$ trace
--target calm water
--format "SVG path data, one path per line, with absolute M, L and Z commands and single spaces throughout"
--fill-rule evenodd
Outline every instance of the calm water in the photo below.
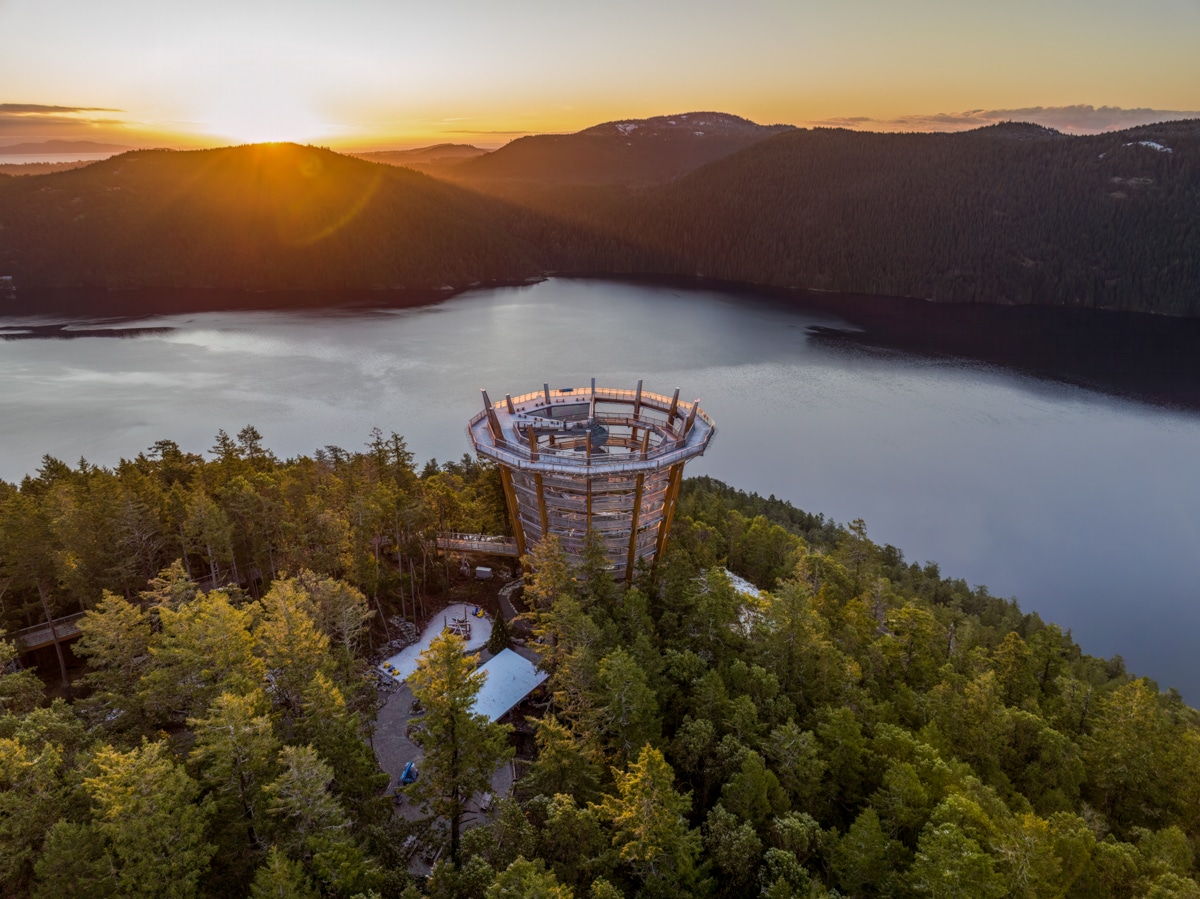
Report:
M 485 386 L 494 397 L 550 385 L 630 385 L 644 377 L 647 389 L 699 397 L 720 428 L 707 457 L 689 468 L 842 520 L 865 518 L 872 538 L 899 546 L 912 561 L 936 560 L 947 574 L 985 585 L 1071 630 L 1087 652 L 1124 655 L 1130 668 L 1200 701 L 1200 559 L 1200 479 L 1196 472 L 1200 415 L 1142 404 L 981 364 L 846 344 L 814 337 L 808 327 L 845 325 L 834 317 L 735 294 L 561 279 L 529 287 L 479 291 L 427 308 L 328 314 L 257 312 L 167 316 L 121 324 L 170 329 L 122 339 L 0 341 L 0 477 L 13 481 L 36 468 L 43 453 L 109 465 L 168 436 L 190 451 L 206 451 L 219 427 L 231 433 L 252 422 L 280 456 L 307 453 L 324 444 L 360 448 L 374 425 L 403 433 L 419 459 L 459 457 L 470 447 L 463 429 Z

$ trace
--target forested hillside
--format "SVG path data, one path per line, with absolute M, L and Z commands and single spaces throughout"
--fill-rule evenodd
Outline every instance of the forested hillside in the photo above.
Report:
M 0 604 L 9 629 L 85 608 L 78 650 L 89 666 L 63 699 L 47 704 L 41 680 L 8 666 L 0 676 L 0 889 L 10 896 L 288 896 L 475 897 L 848 896 L 1195 897 L 1200 814 L 1200 720 L 1179 698 L 1125 672 L 1121 661 L 1087 657 L 1059 627 L 871 541 L 862 521 L 845 526 L 704 478 L 686 481 L 666 559 L 628 589 L 613 583 L 595 552 L 573 569 L 549 542 L 531 556 L 521 607 L 550 680 L 519 748 L 516 793 L 463 831 L 457 865 L 445 855 L 425 881 L 406 874 L 408 846 L 446 840 L 448 821 L 436 816 L 415 829 L 394 817 L 369 746 L 376 698 L 363 656 L 407 596 L 437 596 L 449 575 L 426 537 L 436 529 L 499 532 L 505 516 L 496 471 L 468 460 L 416 470 L 401 438 L 376 432 L 360 452 L 329 446 L 310 457 L 277 460 L 249 427 L 200 458 L 167 441 L 111 470 L 47 458 L 36 476 L 0 488 Z M 435 721 L 441 697 L 469 695 L 468 668 L 444 653 L 427 656 L 420 690 Z M 754 596 L 734 589 L 725 566 L 766 591 Z M 429 756 L 419 785 L 446 775 Z M 59 690 L 54 656 L 41 677 Z
M 667 185 L 619 196 L 584 189 L 525 191 L 525 200 L 548 214 L 583 223 L 607 238 L 603 248 L 573 247 L 560 264 L 581 271 L 702 275 L 736 282 L 934 299 L 939 301 L 1103 307 L 1185 315 L 1200 311 L 1200 122 L 1181 122 L 1086 137 L 1068 137 L 1038 126 L 1004 125 L 956 134 L 875 134 L 823 129 L 782 133 Z M 517 189 L 496 190 L 512 202 L 522 199 Z
M 513 234 L 512 215 L 502 204 L 402 168 L 372 164 L 316 148 L 281 143 L 201 151 L 135 151 L 80 169 L 46 176 L 0 179 L 0 271 L 15 276 L 19 286 L 90 286 L 110 288 L 171 286 L 268 289 L 357 288 L 435 288 L 493 280 L 514 280 L 541 273 L 540 250 Z
M 70 172 L 0 180 L 0 273 L 14 276 L 19 289 L 53 286 L 291 289 L 461 289 L 480 282 L 521 280 L 546 273 L 701 276 L 733 282 L 960 302 L 1094 307 L 1194 316 L 1200 307 L 1200 123 L 1175 122 L 1092 136 L 1066 136 L 1039 126 L 1008 124 L 955 134 L 879 134 L 827 129 L 774 131 L 734 117 L 711 114 L 684 129 L 682 120 L 615 122 L 573 135 L 528 138 L 444 170 L 455 185 L 392 166 L 373 165 L 312 147 L 265 145 L 196 152 L 140 151 Z M 95 301 L 116 312 L 122 299 L 110 295 Z
M 14 176 L 47 174 L 59 171 L 63 171 L 83 167 L 92 163 L 85 161 L 55 162 L 17 163 L 5 163 L 0 156 L 0 176 Z

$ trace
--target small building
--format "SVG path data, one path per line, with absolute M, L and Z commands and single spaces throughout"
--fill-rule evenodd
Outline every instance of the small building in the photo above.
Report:
M 529 695 L 548 678 L 548 674 L 538 669 L 532 662 L 510 649 L 505 649 L 479 667 L 476 671 L 485 673 L 486 677 L 473 705 L 473 712 L 487 716 L 491 722 L 497 721 Z

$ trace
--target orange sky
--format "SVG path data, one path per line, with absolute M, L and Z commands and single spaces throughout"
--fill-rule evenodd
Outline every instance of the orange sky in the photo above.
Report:
M 401 147 L 449 141 L 494 146 L 522 133 L 577 130 L 597 122 L 694 110 L 726 110 L 762 122 L 809 123 L 828 120 L 874 128 L 961 128 L 1019 111 L 1072 130 L 1093 130 L 1200 110 L 1200 4 L 1195 0 L 970 2 L 966 0 L 844 0 L 840 3 L 682 0 L 611 0 L 602 4 L 565 4 L 558 0 L 444 0 L 438 3 L 382 0 L 211 0 L 193 5 L 163 0 L 0 0 L 0 147 L 30 140 L 88 138 L 132 145 L 206 145 L 280 138 L 348 148 Z M 1144 111 L 1130 115 L 1077 108 L 1080 103 Z M 1029 112 L 1032 107 L 1076 107 L 1066 112 Z

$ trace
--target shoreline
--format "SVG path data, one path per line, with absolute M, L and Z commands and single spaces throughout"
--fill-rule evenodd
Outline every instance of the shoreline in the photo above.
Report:
M 862 293 L 819 288 L 783 287 L 756 282 L 733 281 L 699 274 L 693 276 L 665 273 L 578 272 L 549 270 L 532 277 L 487 280 L 435 288 L 382 287 L 308 288 L 267 288 L 170 285 L 129 287 L 75 286 L 23 286 L 7 297 L 0 296 L 0 316 L 54 315 L 124 317 L 145 314 L 181 314 L 212 311 L 371 308 L 408 308 L 440 302 L 475 290 L 527 286 L 554 279 L 595 281 L 748 294 L 762 298 L 790 301 L 842 315 L 848 302 L 860 311 L 869 307 L 875 313 L 902 311 L 909 314 L 925 310 L 1054 310 L 1063 315 L 1110 315 L 1139 320 L 1200 323 L 1200 316 L 1183 316 L 1099 306 L 937 301 L 933 298 Z M 83 307 L 83 300 L 99 297 L 122 299 L 101 310 Z
M 136 337 L 146 327 L 112 328 L 113 323 L 165 315 L 260 311 L 326 313 L 430 307 L 476 291 L 530 286 L 549 280 L 605 282 L 693 292 L 711 291 L 792 310 L 824 313 L 844 321 L 851 327 L 816 325 L 807 330 L 811 340 L 939 358 L 959 358 L 991 364 L 1040 379 L 1055 381 L 1158 406 L 1200 411 L 1200 318 L 1172 317 L 1151 313 L 1084 307 L 935 302 L 927 299 L 772 287 L 696 276 L 588 274 L 545 272 L 537 276 L 434 289 L 257 290 L 218 288 L 22 288 L 13 299 L 0 300 L 1 340 Z M 67 331 L 63 324 L 101 323 L 107 326 Z

